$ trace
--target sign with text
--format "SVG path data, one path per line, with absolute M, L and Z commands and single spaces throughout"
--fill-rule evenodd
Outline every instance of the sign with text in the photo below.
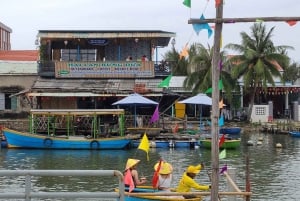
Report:
M 55 72 L 56 78 L 134 78 L 139 77 L 143 78 L 150 77 L 154 77 L 154 65 L 152 61 L 144 61 L 146 62 L 138 61 L 131 61 L 129 62 L 125 61 L 121 62 L 115 61 L 109 62 L 63 62 L 55 62 Z

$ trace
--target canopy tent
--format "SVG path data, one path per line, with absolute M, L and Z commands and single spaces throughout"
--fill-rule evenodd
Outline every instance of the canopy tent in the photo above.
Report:
M 211 98 L 205 94 L 201 93 L 197 94 L 199 95 L 194 96 L 178 102 L 179 103 L 187 104 L 191 104 L 200 105 L 200 129 L 201 127 L 202 110 L 202 105 L 212 105 L 212 98 Z
M 112 104 L 113 105 L 134 105 L 134 115 L 135 122 L 134 124 L 136 128 L 136 107 L 140 105 L 157 105 L 158 103 L 150 99 L 146 98 L 141 95 L 137 93 L 133 93 L 122 99 Z

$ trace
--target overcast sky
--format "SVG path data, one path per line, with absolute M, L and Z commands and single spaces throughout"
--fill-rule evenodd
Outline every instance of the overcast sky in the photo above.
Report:
M 215 12 L 214 0 L 192 0 L 192 9 L 186 7 L 182 4 L 183 0 L 28 0 L 24 1 L 18 0 L 6 0 L 1 2 L 0 11 L 0 21 L 12 29 L 11 41 L 13 50 L 31 50 L 36 49 L 35 41 L 38 30 L 142 30 L 159 30 L 172 32 L 176 32 L 176 43 L 175 48 L 180 51 L 186 43 L 198 42 L 206 45 L 208 44 L 213 45 L 213 36 L 208 39 L 207 32 L 203 29 L 198 36 L 194 32 L 191 24 L 188 23 L 189 18 L 199 18 L 202 13 L 207 18 L 215 18 Z M 291 17 L 300 16 L 300 0 L 225 0 L 223 17 Z M 289 51 L 289 55 L 295 62 L 300 62 L 300 21 L 294 26 L 290 26 L 285 22 L 266 22 L 267 28 L 275 27 L 272 39 L 276 45 L 287 45 L 292 46 L 296 49 Z M 223 45 L 230 43 L 241 43 L 240 31 L 244 31 L 250 34 L 250 27 L 254 23 L 236 23 L 223 25 Z M 159 50 L 160 55 L 171 48 L 171 43 L 169 47 Z

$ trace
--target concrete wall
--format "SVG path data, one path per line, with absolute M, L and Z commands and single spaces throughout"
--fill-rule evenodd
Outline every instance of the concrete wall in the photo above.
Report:
M 270 115 L 271 113 L 269 104 L 267 105 L 253 105 L 253 107 L 251 115 L 251 121 L 254 122 L 261 122 L 261 123 L 270 121 L 271 119 L 270 120 Z

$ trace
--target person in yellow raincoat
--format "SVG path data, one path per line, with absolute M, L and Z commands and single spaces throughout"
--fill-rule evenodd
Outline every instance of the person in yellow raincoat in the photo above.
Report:
M 206 185 L 198 184 L 194 179 L 198 173 L 199 173 L 203 166 L 204 165 L 198 165 L 196 166 L 189 166 L 184 173 L 177 187 L 176 191 L 179 192 L 191 192 L 192 189 L 199 190 L 208 190 L 210 189 L 210 185 Z M 185 195 L 183 196 L 187 199 L 196 197 L 197 196 L 191 195 Z

